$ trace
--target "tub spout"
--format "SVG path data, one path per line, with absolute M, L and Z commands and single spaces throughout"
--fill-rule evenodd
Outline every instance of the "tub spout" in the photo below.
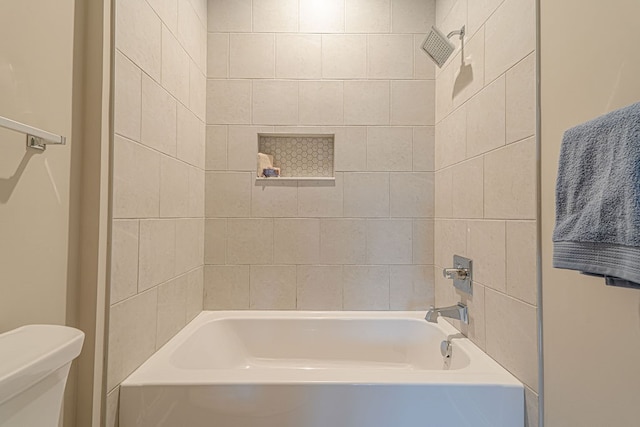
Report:
M 456 305 L 448 307 L 436 308 L 432 306 L 426 313 L 425 320 L 429 322 L 436 323 L 439 316 L 460 320 L 467 325 L 469 323 L 468 314 L 468 310 L 467 306 L 461 303 L 456 304 Z

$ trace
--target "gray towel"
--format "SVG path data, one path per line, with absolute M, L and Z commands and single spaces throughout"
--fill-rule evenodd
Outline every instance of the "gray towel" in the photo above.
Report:
M 567 130 L 564 135 L 561 150 L 556 191 L 556 225 L 553 236 L 554 246 L 553 267 L 582 271 L 587 274 L 604 276 L 608 285 L 632 287 L 640 287 L 640 102 Z

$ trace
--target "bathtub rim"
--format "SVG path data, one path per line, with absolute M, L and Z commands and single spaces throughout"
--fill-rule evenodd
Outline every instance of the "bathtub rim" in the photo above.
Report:
M 257 385 L 336 384 L 361 385 L 437 385 L 498 386 L 520 388 L 524 390 L 523 384 L 515 377 L 467 338 L 461 337 L 461 333 L 447 321 L 439 317 L 437 324 L 427 324 L 441 330 L 446 336 L 454 336 L 453 345 L 465 351 L 470 359 L 469 366 L 454 370 L 398 370 L 362 369 L 356 370 L 314 369 L 310 370 L 290 369 L 254 369 L 250 370 L 234 369 L 210 369 L 187 370 L 175 367 L 170 361 L 173 352 L 196 330 L 204 324 L 212 321 L 226 319 L 372 319 L 396 319 L 426 322 L 424 318 L 424 311 L 304 311 L 226 310 L 224 311 L 203 311 L 136 369 L 121 383 L 121 387 L 155 386 Z

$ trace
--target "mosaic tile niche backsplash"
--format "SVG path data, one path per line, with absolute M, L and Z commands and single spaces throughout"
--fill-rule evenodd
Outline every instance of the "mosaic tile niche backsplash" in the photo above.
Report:
M 334 135 L 278 135 L 260 134 L 259 139 L 259 152 L 274 156 L 273 165 L 281 169 L 281 177 L 334 177 Z

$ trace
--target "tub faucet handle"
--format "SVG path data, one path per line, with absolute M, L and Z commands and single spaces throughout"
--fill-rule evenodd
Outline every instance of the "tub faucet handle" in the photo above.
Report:
M 472 260 L 458 255 L 453 255 L 453 268 L 447 268 L 443 269 L 443 273 L 444 277 L 453 281 L 454 287 L 463 292 L 472 295 Z
M 447 268 L 443 269 L 443 276 L 448 279 L 454 279 L 463 280 L 467 278 L 469 274 L 469 269 L 463 268 L 462 269 L 459 265 L 457 268 Z

